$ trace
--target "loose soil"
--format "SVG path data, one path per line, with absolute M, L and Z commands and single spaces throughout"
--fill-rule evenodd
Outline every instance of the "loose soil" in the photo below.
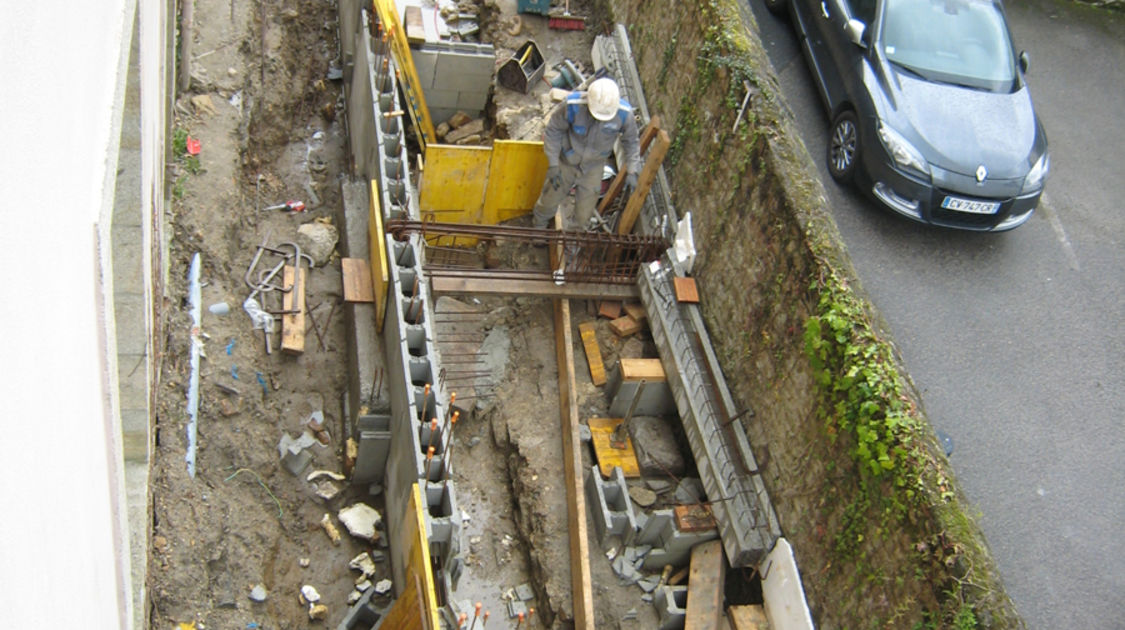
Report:
M 295 241 L 297 227 L 309 221 L 331 222 L 341 211 L 340 183 L 349 177 L 342 84 L 328 77 L 338 66 L 335 3 L 299 0 L 266 3 L 195 0 L 190 89 L 175 100 L 175 127 L 201 142 L 198 170 L 181 158 L 176 164 L 161 374 L 156 400 L 152 535 L 148 577 L 150 627 L 167 628 L 195 622 L 197 628 L 334 628 L 343 617 L 358 574 L 347 562 L 362 551 L 379 552 L 382 546 L 349 536 L 335 516 L 339 509 L 361 500 L 383 512 L 382 497 L 365 487 L 346 487 L 330 501 L 319 497 L 313 484 L 286 471 L 279 463 L 278 443 L 284 434 L 300 436 L 311 413 L 322 411 L 330 443 L 312 448 L 311 470 L 343 471 L 347 358 L 339 256 L 308 272 L 306 298 L 317 329 L 309 328 L 304 352 L 296 355 L 265 351 L 263 338 L 240 307 L 250 292 L 243 279 L 258 245 Z M 533 587 L 536 613 L 525 627 L 568 627 L 571 609 L 568 544 L 551 303 L 545 299 L 442 299 L 436 311 L 468 311 L 439 326 L 476 333 L 491 373 L 478 388 L 454 434 L 453 475 L 463 516 L 462 556 L 467 564 L 453 602 L 483 602 L 495 623 L 505 619 L 504 591 L 526 583 Z M 495 45 L 499 64 L 527 39 L 535 39 L 551 63 L 566 57 L 587 62 L 594 32 L 550 32 L 545 18 L 523 15 L 519 35 L 512 35 L 516 0 L 488 1 L 482 37 Z M 590 544 L 598 628 L 653 628 L 656 616 L 636 586 L 620 587 L 596 539 Z M 197 475 L 189 478 L 185 464 L 191 322 L 186 301 L 188 263 L 197 251 L 202 258 L 203 306 Z M 527 96 L 497 88 L 490 109 L 494 136 L 537 140 L 551 104 L 542 85 Z M 606 413 L 602 391 L 591 384 L 580 342 L 575 346 L 581 419 Z M 656 356 L 650 343 L 615 338 L 602 319 L 597 330 L 607 367 L 619 356 Z M 329 610 L 325 621 L 311 621 L 297 594 L 305 584 L 315 586 Z M 544 253 L 517 249 L 489 253 L 515 264 L 545 266 Z M 292 199 L 303 200 L 309 210 L 298 215 L 264 208 Z M 344 535 L 335 546 L 319 524 L 328 513 Z M 583 302 L 573 303 L 575 325 L 595 317 Z M 259 583 L 269 592 L 265 602 L 252 602 L 247 595 Z M 390 566 L 381 561 L 373 581 L 390 577 Z M 266 308 L 280 309 L 277 293 L 264 296 Z M 208 307 L 226 302 L 230 314 L 213 314 Z M 459 349 L 439 345 L 439 351 L 452 354 Z

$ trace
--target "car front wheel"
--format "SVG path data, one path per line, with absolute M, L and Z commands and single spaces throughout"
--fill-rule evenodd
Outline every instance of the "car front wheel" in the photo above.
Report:
M 855 169 L 859 156 L 858 126 L 854 112 L 848 110 L 839 114 L 833 123 L 829 140 L 827 154 L 828 169 L 832 177 L 839 183 L 849 183 L 853 178 Z

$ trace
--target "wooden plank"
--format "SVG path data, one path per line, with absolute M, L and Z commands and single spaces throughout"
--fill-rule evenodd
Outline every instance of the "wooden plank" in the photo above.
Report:
M 678 529 L 685 532 L 701 532 L 716 528 L 717 526 L 709 504 L 700 503 L 688 505 L 676 505 L 673 509 Z
M 768 626 L 768 621 L 763 608 L 761 605 L 739 605 L 735 606 L 730 606 L 727 610 L 727 615 L 734 630 L 765 630 Z
M 680 277 L 674 277 L 674 289 L 676 298 L 678 302 L 689 303 L 699 303 L 700 300 L 696 283 L 694 278 Z
M 620 317 L 622 313 L 622 302 L 614 300 L 604 300 L 599 303 L 598 310 L 598 316 L 609 319 L 616 319 Z
M 596 327 L 594 322 L 586 322 L 579 325 L 579 329 L 593 384 L 598 386 L 606 384 L 606 377 L 605 370 L 599 346 L 596 337 Z
M 598 206 L 598 213 L 603 215 L 621 192 L 627 175 L 627 168 L 620 168 Z M 639 153 L 643 156 L 660 129 L 660 116 L 653 116 L 640 135 L 639 142 L 640 146 Z
M 614 467 L 621 467 L 626 478 L 636 478 L 641 476 L 639 466 L 631 440 L 626 432 L 626 442 L 624 448 L 615 448 L 612 444 L 613 434 L 617 427 L 625 421 L 621 418 L 590 418 L 587 422 L 591 432 L 593 445 L 601 474 L 605 477 L 610 477 Z
M 422 10 L 420 6 L 406 6 L 404 18 L 407 41 L 412 44 L 425 42 L 425 30 L 423 22 Z
M 627 337 L 643 329 L 642 325 L 631 317 L 626 315 L 610 322 L 609 325 L 612 331 L 619 337 Z
M 666 378 L 660 359 L 642 359 L 621 358 L 619 361 L 623 381 L 630 382 L 637 382 L 643 380 L 647 382 L 664 382 Z
M 594 628 L 595 621 L 589 555 L 589 545 L 585 499 L 583 484 L 578 415 L 569 300 L 557 298 L 554 302 L 557 364 L 566 494 L 568 510 L 568 525 L 574 630 L 588 630 Z
M 376 308 L 376 331 L 382 333 L 387 305 L 388 288 L 390 284 L 389 269 L 386 241 L 383 228 L 383 215 L 379 198 L 379 192 L 376 182 L 371 180 L 369 190 L 370 204 L 369 202 L 368 233 L 373 297 Z
M 286 265 L 283 270 L 283 286 L 293 288 L 283 294 L 283 310 L 288 311 L 293 310 L 298 312 L 284 314 L 282 318 L 281 347 L 282 351 L 292 353 L 303 353 L 305 343 L 305 292 L 307 271 L 302 266 L 298 275 L 293 266 Z M 295 277 L 298 281 L 297 286 L 293 285 Z
M 724 559 L 721 540 L 713 540 L 692 547 L 684 630 L 710 630 L 717 627 L 723 614 L 723 589 L 726 563 Z
M 645 321 L 647 318 L 647 313 L 643 305 L 639 303 L 625 303 L 623 309 L 630 317 L 639 322 Z
M 546 297 L 570 299 L 629 299 L 638 296 L 636 285 L 615 285 L 591 283 L 569 282 L 562 285 L 556 285 L 548 272 L 540 279 L 512 280 L 497 281 L 492 279 L 450 276 L 436 276 L 430 278 L 432 292 L 439 294 L 502 295 L 515 296 Z
M 617 230 L 618 234 L 627 234 L 631 233 L 644 202 L 660 168 L 671 143 L 668 133 L 661 128 L 647 157 L 643 168 L 638 177 L 637 188 L 631 195 L 621 216 Z
M 341 258 L 344 300 L 348 302 L 357 302 L 370 303 L 374 302 L 374 294 L 371 279 L 371 266 L 368 260 L 355 258 Z

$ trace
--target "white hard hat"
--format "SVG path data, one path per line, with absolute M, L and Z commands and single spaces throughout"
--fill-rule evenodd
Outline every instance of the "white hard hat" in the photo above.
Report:
M 620 94 L 618 86 L 612 79 L 603 77 L 594 81 L 590 86 L 587 93 L 587 100 L 589 109 L 593 117 L 601 121 L 611 120 L 617 113 L 619 108 Z

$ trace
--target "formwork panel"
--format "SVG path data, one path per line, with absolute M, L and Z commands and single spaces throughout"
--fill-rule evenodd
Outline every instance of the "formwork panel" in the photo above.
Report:
M 541 142 L 498 140 L 493 143 L 491 161 L 483 211 L 480 222 L 486 224 L 495 224 L 530 213 L 537 200 L 545 178 L 548 162 Z

